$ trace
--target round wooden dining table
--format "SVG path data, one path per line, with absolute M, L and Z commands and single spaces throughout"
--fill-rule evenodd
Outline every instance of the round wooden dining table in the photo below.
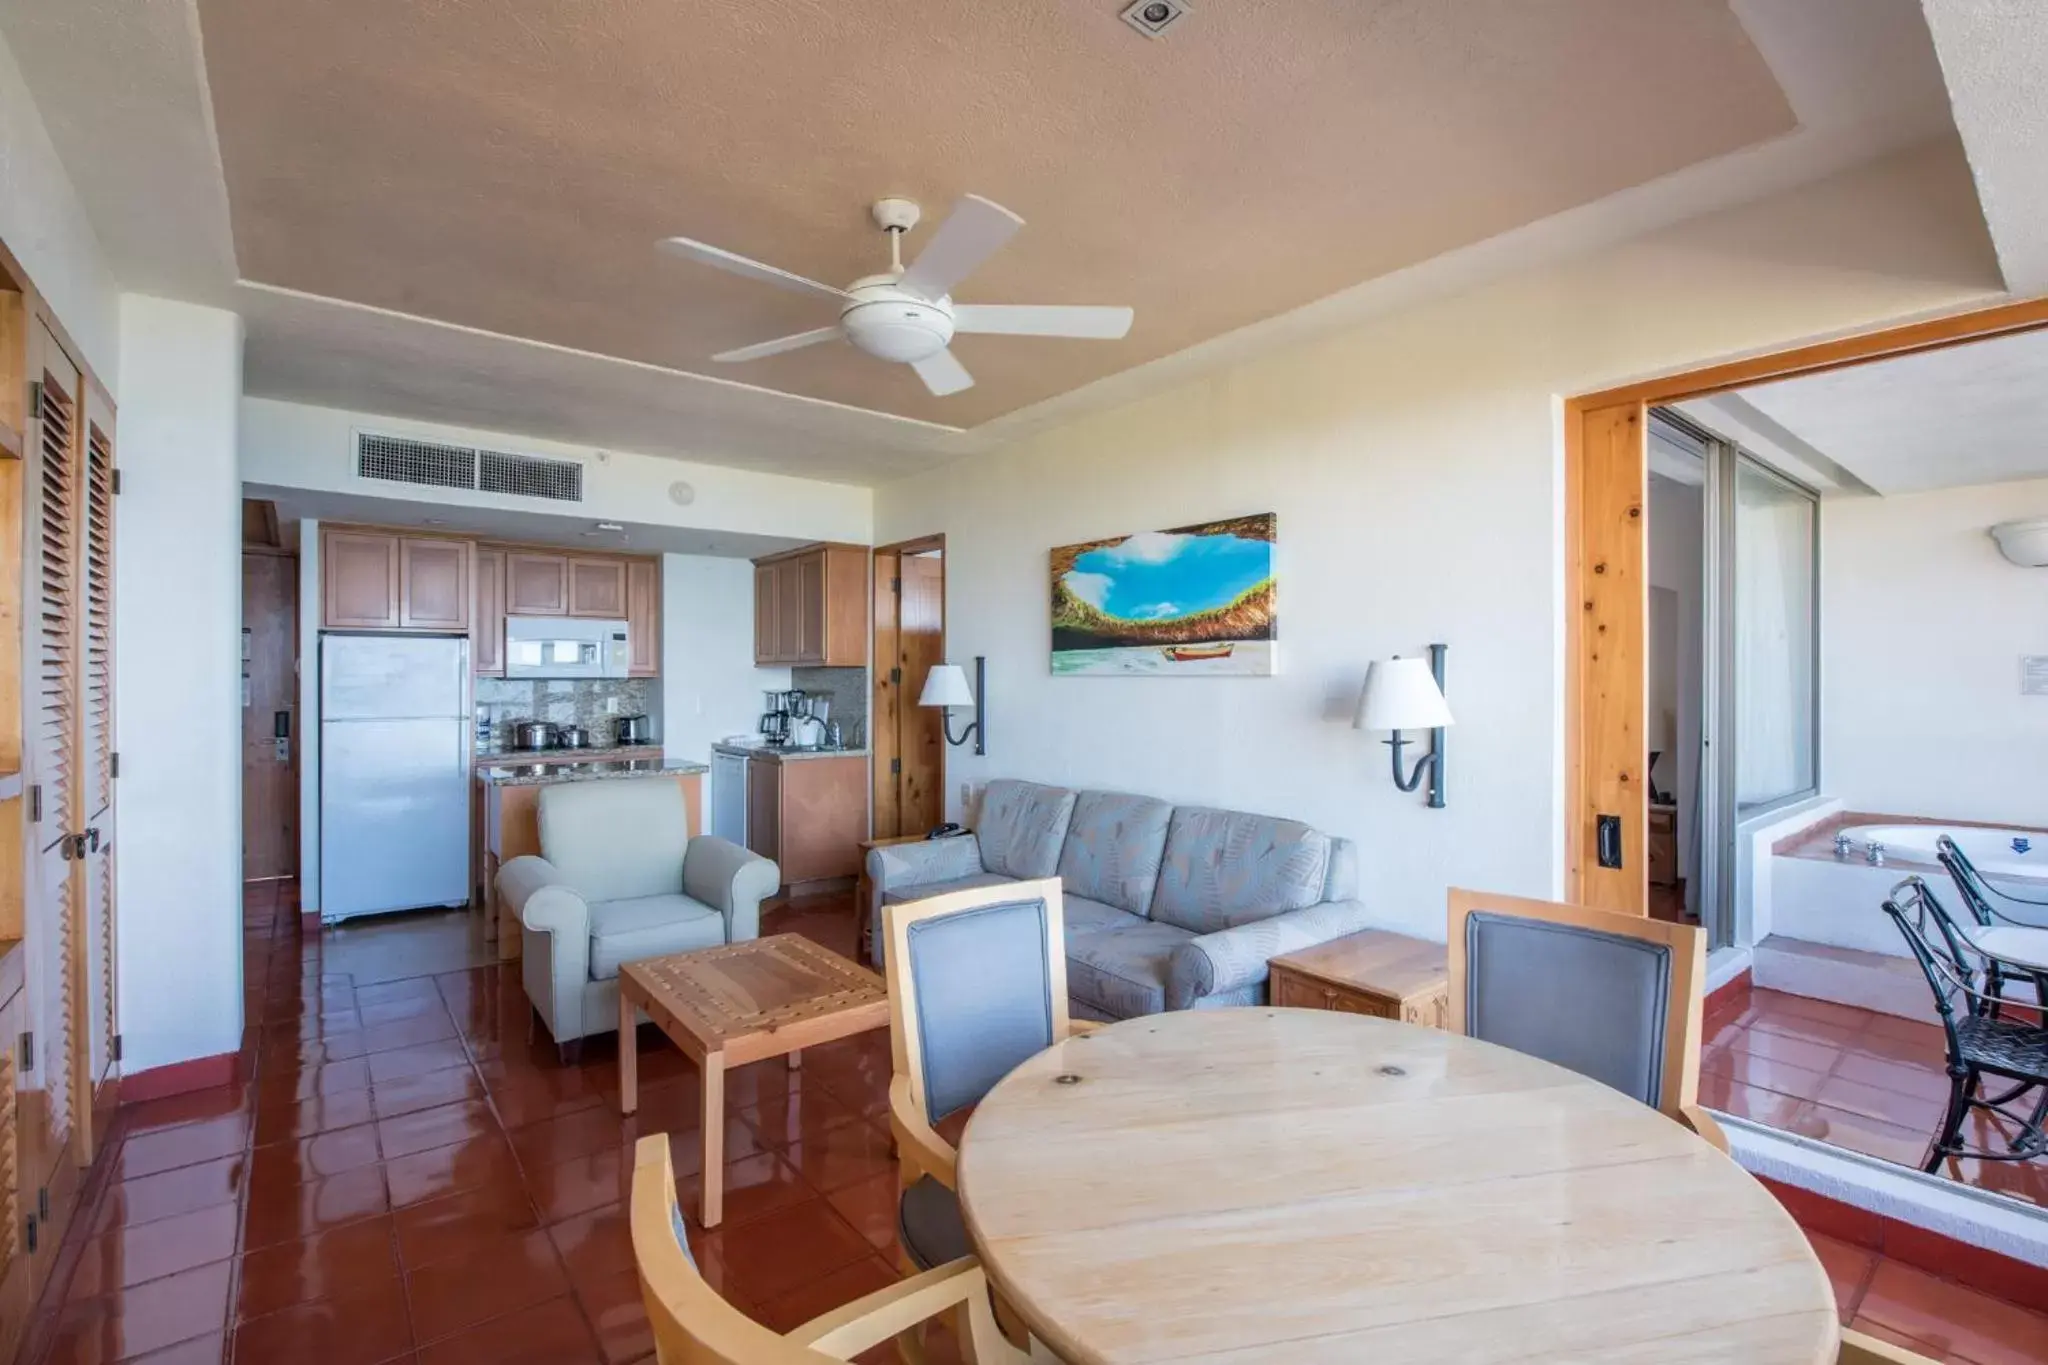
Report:
M 1327 1011 L 1245 1008 L 1170 1013 L 1125 1021 L 1056 1045 L 1013 1070 L 976 1108 L 958 1152 L 958 1191 L 971 1239 L 993 1284 L 1038 1338 L 1071 1365 L 1142 1362 L 1619 1361 L 1821 1365 L 1835 1360 L 1839 1334 L 1831 1285 L 1801 1230 L 1759 1182 L 1681 1125 L 1599 1083 L 1500 1046 L 1391 1021 Z

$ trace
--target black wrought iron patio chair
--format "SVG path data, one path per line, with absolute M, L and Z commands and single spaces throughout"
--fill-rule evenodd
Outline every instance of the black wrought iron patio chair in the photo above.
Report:
M 1945 1037 L 1951 1091 L 1942 1122 L 1921 1169 L 1932 1173 L 1950 1156 L 1969 1156 L 1984 1160 L 2030 1160 L 2048 1154 L 2042 1123 L 2048 1108 L 2048 1027 L 2014 1018 L 1999 1017 L 1986 990 L 1989 962 L 1968 940 L 1924 880 L 1915 875 L 1896 884 L 1882 905 L 1900 930 L 1932 990 Z M 1972 1110 L 1994 1114 L 2018 1128 L 2004 1152 L 1965 1146 L 1962 1129 Z M 1978 1096 L 1978 1088 L 1987 1075 L 2015 1083 L 2007 1093 L 1992 1100 Z M 2038 1087 L 2043 1095 L 2030 1114 L 2016 1111 L 2010 1106 Z
M 1936 858 L 1949 874 L 1970 913 L 1981 928 L 2002 926 L 2048 930 L 2048 899 L 2033 899 L 1997 886 L 1990 882 L 1948 834 L 1937 838 Z M 2004 986 L 2008 983 L 2033 986 L 2037 1005 L 2048 1007 L 2048 975 L 1991 957 L 1988 961 L 1985 989 L 1991 1011 L 1996 1015 L 2004 998 Z M 2035 908 L 2040 914 L 2023 918 L 2002 911 L 1994 901 Z

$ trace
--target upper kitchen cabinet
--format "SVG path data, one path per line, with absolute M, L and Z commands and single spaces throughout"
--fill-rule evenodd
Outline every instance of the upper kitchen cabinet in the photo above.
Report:
M 756 665 L 863 666 L 868 662 L 868 549 L 856 545 L 819 545 L 756 561 L 755 647 Z
M 628 615 L 626 562 L 620 559 L 571 557 L 568 561 L 568 616 L 611 620 L 624 619 Z
M 505 608 L 507 615 L 553 616 L 560 617 L 569 615 L 569 561 L 566 555 L 514 550 L 506 553 L 505 580 Z
M 661 670 L 661 563 L 657 560 L 634 559 L 625 562 L 625 614 L 629 637 L 629 677 L 657 677 Z
M 478 548 L 475 558 L 475 579 L 476 583 L 473 649 L 474 673 L 479 676 L 503 676 L 505 665 L 505 552 L 497 549 Z
M 472 549 L 465 541 L 363 529 L 327 528 L 322 531 L 321 559 L 323 626 L 329 629 L 399 630 L 427 633 L 464 633 L 470 629 Z

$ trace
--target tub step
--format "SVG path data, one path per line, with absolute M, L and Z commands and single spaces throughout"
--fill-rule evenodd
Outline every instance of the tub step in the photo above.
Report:
M 1907 958 L 1771 935 L 1753 948 L 1753 981 L 1756 986 L 1867 1009 L 1930 1024 L 1938 1024 L 1932 993 L 1917 963 Z

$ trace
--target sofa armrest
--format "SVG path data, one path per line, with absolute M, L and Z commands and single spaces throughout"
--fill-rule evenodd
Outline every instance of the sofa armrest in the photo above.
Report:
M 1176 946 L 1170 958 L 1166 1008 L 1185 1010 L 1204 997 L 1265 983 L 1270 959 L 1374 926 L 1361 901 L 1329 901 L 1199 936 Z
M 889 892 L 901 892 L 922 885 L 950 881 L 984 872 L 978 838 L 971 833 L 948 838 L 880 846 L 870 850 L 867 857 L 867 873 L 877 895 Z
M 701 835 L 692 838 L 687 845 L 683 867 L 684 893 L 718 910 L 725 917 L 728 943 L 758 938 L 761 902 L 775 894 L 780 885 L 780 868 L 773 861 L 717 836 Z

